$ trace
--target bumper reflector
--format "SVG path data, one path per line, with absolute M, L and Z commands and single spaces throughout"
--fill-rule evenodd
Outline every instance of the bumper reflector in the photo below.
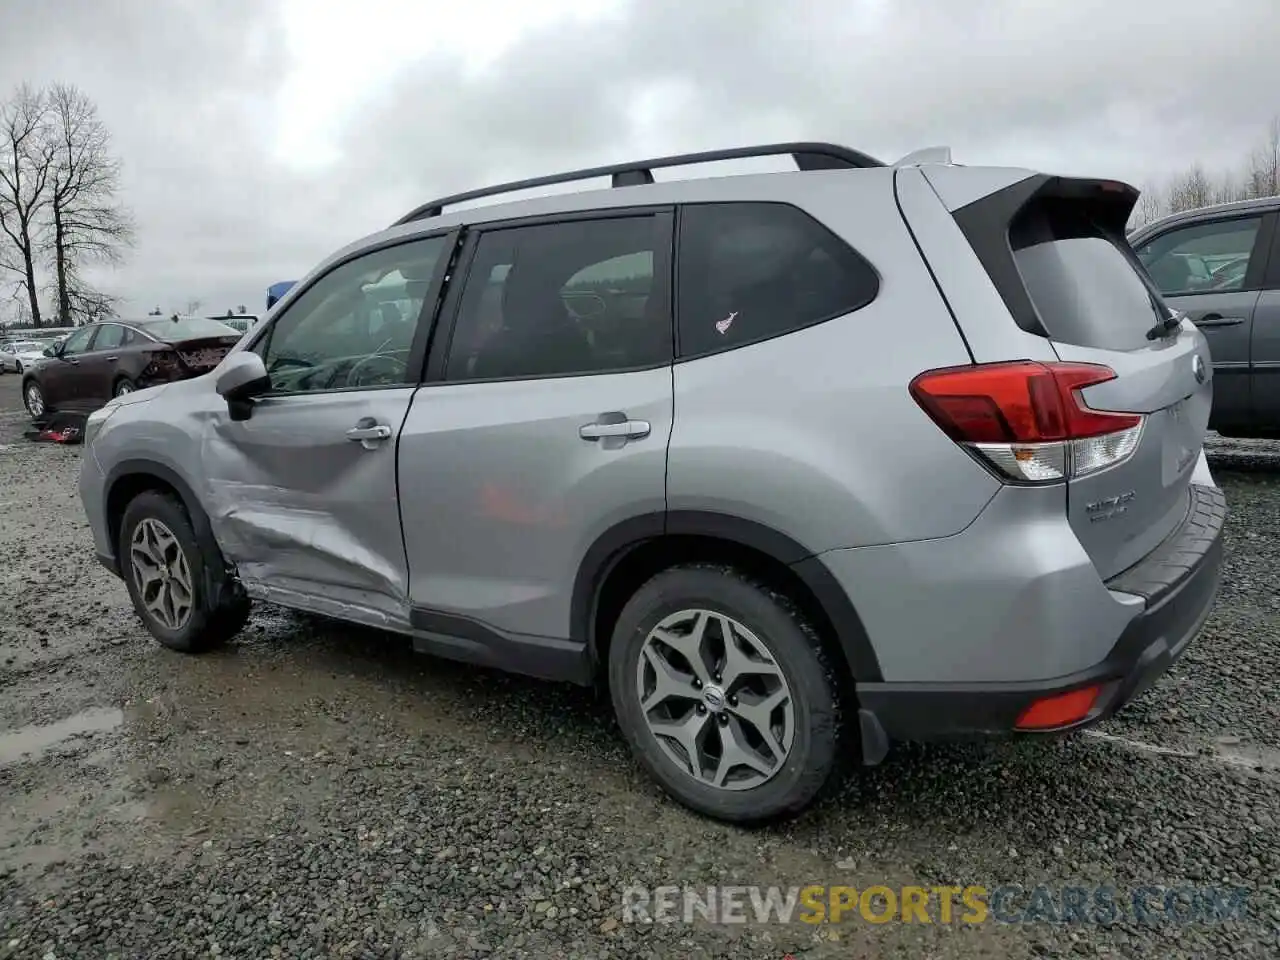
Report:
M 1093 708 L 1100 692 L 1100 686 L 1094 685 L 1037 700 L 1030 704 L 1018 718 L 1014 728 L 1021 730 L 1041 730 L 1065 727 L 1085 719 Z

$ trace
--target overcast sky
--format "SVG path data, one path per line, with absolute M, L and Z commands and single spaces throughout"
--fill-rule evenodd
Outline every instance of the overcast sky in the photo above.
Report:
M 179 309 L 192 299 L 217 312 L 242 303 L 260 312 L 268 284 L 301 275 L 326 253 L 386 224 L 430 196 L 501 180 L 641 156 L 791 139 L 839 141 L 890 160 L 922 145 L 949 144 L 958 162 L 1003 164 L 1152 183 L 1197 159 L 1213 169 L 1239 166 L 1280 109 L 1280 5 L 1274 0 L 1224 0 L 1210 5 L 1151 0 L 802 0 L 639 0 L 440 3 L 436 0 L 31 0 L 0 0 L 0 92 L 22 81 L 77 83 L 97 101 L 125 164 L 124 195 L 138 222 L 138 242 L 126 266 L 106 277 L 103 286 L 128 298 L 126 310 Z

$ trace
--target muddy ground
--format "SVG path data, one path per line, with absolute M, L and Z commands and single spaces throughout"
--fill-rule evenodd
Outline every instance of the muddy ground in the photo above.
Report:
M 24 442 L 16 376 L 0 380 L 0 957 L 781 957 L 1273 956 L 1280 952 L 1280 667 L 1280 447 L 1216 444 L 1214 467 L 1231 505 L 1226 583 L 1206 633 L 1168 677 L 1098 733 L 1051 741 L 896 748 L 884 765 L 849 779 L 837 796 L 790 825 L 746 832 L 701 820 L 665 799 L 629 759 L 606 706 L 585 690 L 509 677 L 415 655 L 397 638 L 260 607 L 238 642 L 214 654 L 192 658 L 162 650 L 138 625 L 123 586 L 95 563 L 74 490 L 81 451 Z M 860 918 L 837 926 L 626 923 L 619 904 L 625 887 L 710 884 L 987 885 L 1113 886 L 1124 912 L 1116 923 L 872 924 Z M 1244 916 L 1217 922 L 1202 909 L 1191 923 L 1166 918 L 1163 892 L 1188 887 L 1248 890 Z M 1142 886 L 1152 910 L 1140 919 L 1127 905 Z

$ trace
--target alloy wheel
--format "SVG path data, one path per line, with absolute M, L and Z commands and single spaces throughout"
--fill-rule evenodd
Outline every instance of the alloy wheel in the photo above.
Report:
M 44 412 L 44 403 L 42 394 L 39 388 L 34 382 L 27 386 L 25 393 L 26 404 L 29 412 L 33 417 L 40 417 Z
M 730 616 L 703 609 L 688 609 L 669 615 L 650 631 L 642 646 L 636 672 L 636 690 L 646 724 L 666 755 L 698 782 L 724 790 L 748 790 L 767 782 L 782 768 L 793 745 L 796 724 L 793 698 L 786 677 L 762 638 Z
M 131 538 L 130 549 L 130 560 L 139 596 L 146 611 L 159 624 L 169 630 L 180 630 L 191 617 L 194 599 L 190 569 L 185 553 L 173 532 L 160 520 L 149 516 L 138 523 Z

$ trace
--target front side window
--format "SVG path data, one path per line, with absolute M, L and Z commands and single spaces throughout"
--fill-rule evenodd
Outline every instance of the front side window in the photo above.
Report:
M 480 236 L 461 300 L 445 374 L 451 380 L 531 378 L 588 374 L 650 367 L 670 362 L 672 355 L 672 329 L 667 283 L 655 268 L 656 254 L 669 241 L 666 221 L 649 215 L 606 219 L 588 219 L 487 231 Z
M 880 282 L 874 268 L 849 246 L 797 207 L 779 203 L 692 204 L 681 209 L 677 303 L 681 357 L 698 356 L 757 342 L 797 330 L 861 308 L 875 299 Z
M 432 279 L 447 242 L 446 237 L 432 237 L 371 252 L 338 266 L 300 294 L 253 349 L 262 356 L 272 382 L 272 392 L 285 393 L 392 386 L 417 381 L 419 371 L 409 369 L 409 355 Z
M 1260 216 L 1197 224 L 1172 230 L 1145 243 L 1135 251 L 1163 296 L 1174 296 L 1218 292 L 1230 292 L 1243 289 L 1249 264 L 1261 222 Z
M 85 327 L 75 331 L 65 340 L 62 355 L 69 356 L 85 352 L 89 347 L 89 343 L 98 327 Z

